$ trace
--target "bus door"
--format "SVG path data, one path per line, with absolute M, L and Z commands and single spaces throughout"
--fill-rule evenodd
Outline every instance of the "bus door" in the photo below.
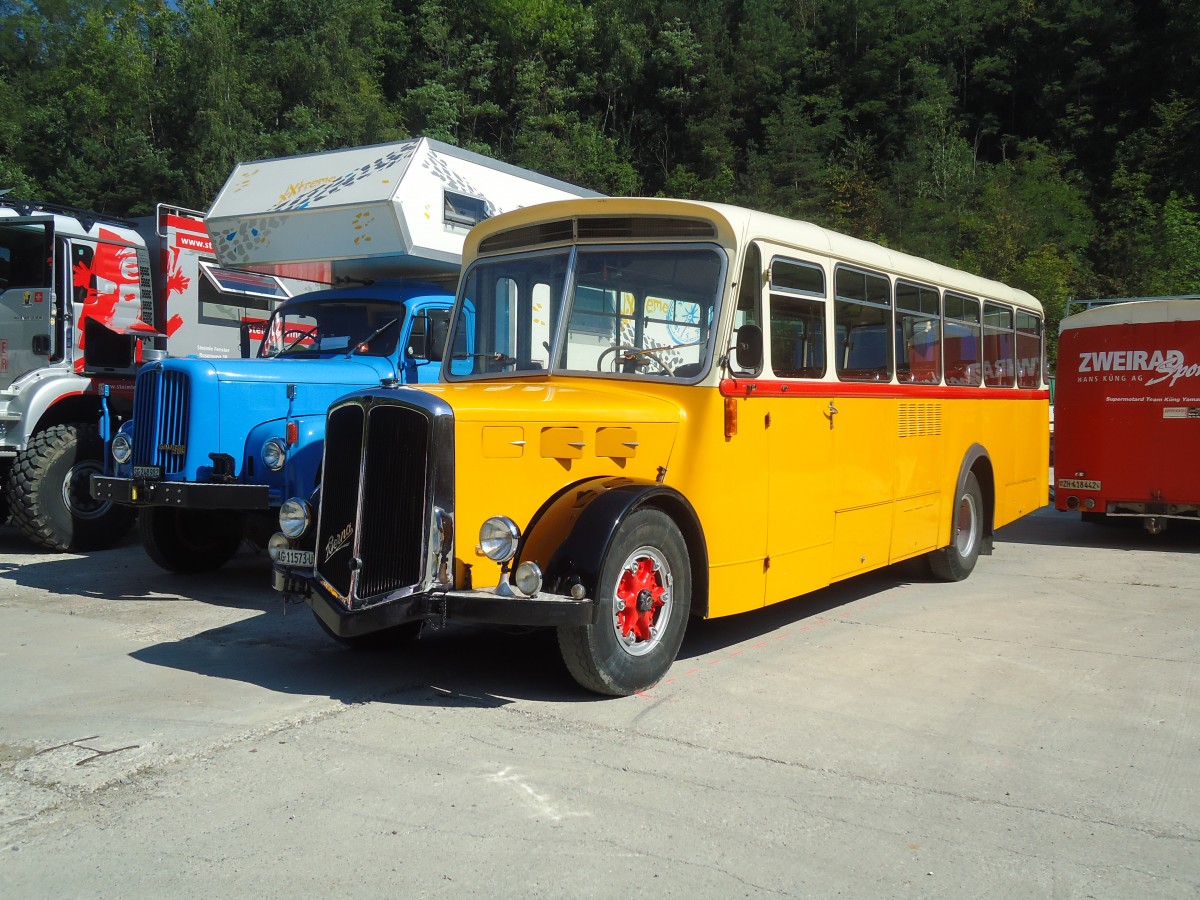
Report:
M 830 409 L 833 438 L 833 484 L 835 493 L 833 576 L 838 578 L 886 564 L 890 558 L 896 419 L 896 402 L 891 381 L 893 366 L 891 284 L 887 276 L 839 264 L 835 269 L 834 332 L 834 367 L 841 385 Z
M 768 279 L 764 377 L 771 380 L 767 410 L 768 481 L 767 508 L 768 519 L 766 603 L 771 603 L 827 585 L 831 579 L 829 546 L 833 538 L 833 478 L 835 433 L 829 411 L 832 398 L 823 379 L 826 373 L 827 299 L 824 268 L 799 259 L 777 256 L 771 260 Z
M 54 232 L 52 220 L 48 218 L 10 222 L 0 219 L 0 389 L 7 389 L 15 378 L 26 372 L 47 365 L 55 353 L 53 334 L 55 326 L 53 279 L 53 248 Z
M 893 490 L 894 506 L 891 557 L 894 561 L 934 549 L 943 531 L 940 486 L 946 467 L 942 429 L 943 400 L 937 396 L 942 374 L 942 347 L 940 293 L 935 287 L 898 278 L 895 284 L 895 368 L 901 394 L 896 404 L 896 416 Z

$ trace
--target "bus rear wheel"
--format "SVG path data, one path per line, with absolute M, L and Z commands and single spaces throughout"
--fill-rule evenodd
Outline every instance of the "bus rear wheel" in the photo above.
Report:
M 948 546 L 933 552 L 927 557 L 930 570 L 935 577 L 947 581 L 960 581 L 966 579 L 975 567 L 983 541 L 983 511 L 982 492 L 975 474 L 969 471 L 962 490 L 956 499 L 952 520 L 951 541 Z
M 634 511 L 621 526 L 601 565 L 597 589 L 602 610 L 597 623 L 579 626 L 563 626 L 558 629 L 559 647 L 569 672 L 581 686 L 603 695 L 626 696 L 652 687 L 666 674 L 676 657 L 684 635 L 691 604 L 691 572 L 687 546 L 676 524 L 664 513 L 653 508 Z
M 49 427 L 31 436 L 27 447 L 17 455 L 11 467 L 5 492 L 13 521 L 31 541 L 53 550 L 71 552 L 105 549 L 114 545 L 127 532 L 136 515 L 133 508 L 95 499 L 91 495 L 90 476 L 103 473 L 103 444 L 97 427 L 90 424 L 68 424 Z

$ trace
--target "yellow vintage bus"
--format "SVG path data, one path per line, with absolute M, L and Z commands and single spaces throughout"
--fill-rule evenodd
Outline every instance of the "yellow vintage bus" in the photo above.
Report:
M 385 385 L 340 399 L 328 411 L 322 485 L 313 496 L 287 502 L 271 547 L 275 589 L 307 601 L 328 633 L 349 644 L 379 644 L 411 636 L 422 622 L 461 621 L 556 626 L 565 664 L 580 685 L 603 694 L 626 695 L 653 686 L 673 664 L 689 617 L 720 617 L 763 607 L 902 560 L 924 556 L 934 577 L 963 580 L 991 545 L 993 530 L 1047 503 L 1048 417 L 1042 310 L 1036 298 L 1013 288 L 809 224 L 730 206 L 666 199 L 580 199 L 529 207 L 482 222 L 468 236 L 456 307 L 446 335 L 428 331 L 422 340 L 446 345 L 441 380 L 436 385 Z

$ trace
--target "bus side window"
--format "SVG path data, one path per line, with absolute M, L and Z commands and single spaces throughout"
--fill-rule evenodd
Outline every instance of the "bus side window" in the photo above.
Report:
M 1036 315 L 1023 311 L 1018 311 L 1016 319 L 1016 347 L 1018 388 L 1035 389 L 1040 387 L 1041 378 L 1042 342 L 1043 329 L 1041 320 Z
M 939 384 L 941 379 L 941 327 L 939 294 L 935 288 L 898 280 L 896 287 L 896 363 L 897 379 L 900 383 Z
M 891 377 L 892 327 L 891 284 L 886 276 L 839 265 L 835 272 L 835 304 L 837 371 L 840 379 L 863 381 L 889 381 Z
M 944 338 L 943 340 L 946 384 L 965 386 L 979 386 L 981 382 L 981 328 L 980 303 L 978 299 L 946 291 L 944 298 Z
M 826 372 L 826 336 L 825 270 L 817 264 L 775 256 L 771 261 L 769 306 L 770 328 L 771 368 L 774 376 L 789 378 L 821 378 Z
M 1015 351 L 1013 309 L 993 302 L 984 302 L 984 384 L 990 387 L 1013 387 L 1015 379 Z
M 785 296 L 773 293 L 770 297 L 770 328 L 771 366 L 774 376 L 788 378 L 822 378 L 826 370 L 825 347 L 825 304 L 823 300 Z

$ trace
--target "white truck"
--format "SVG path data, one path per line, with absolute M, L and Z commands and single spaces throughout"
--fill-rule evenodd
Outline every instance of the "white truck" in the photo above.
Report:
M 170 352 L 218 358 L 242 355 L 247 325 L 267 320 L 277 303 L 308 286 L 269 275 L 233 271 L 218 265 L 201 213 L 160 204 L 156 216 L 128 221 L 68 207 L 0 198 L 0 517 L 7 517 L 34 542 L 54 550 L 98 549 L 116 542 L 132 522 L 134 510 L 92 497 L 89 476 L 102 470 L 101 410 L 107 405 L 112 429 L 131 415 L 135 370 L 144 362 Z

